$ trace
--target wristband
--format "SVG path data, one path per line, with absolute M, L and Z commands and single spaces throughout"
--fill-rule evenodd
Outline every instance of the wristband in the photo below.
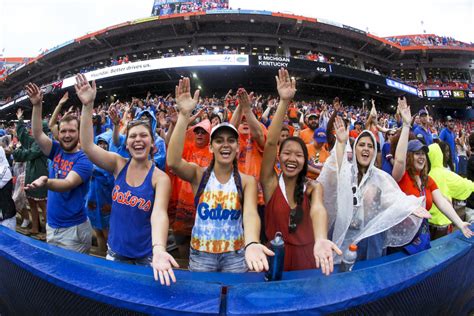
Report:
M 250 245 L 255 244 L 259 244 L 259 242 L 254 241 L 249 243 L 244 247 L 244 250 L 246 250 Z
M 166 251 L 166 247 L 162 244 L 160 243 L 156 243 L 158 244 L 153 244 L 152 246 L 152 250 L 156 247 L 160 246 L 161 247 Z

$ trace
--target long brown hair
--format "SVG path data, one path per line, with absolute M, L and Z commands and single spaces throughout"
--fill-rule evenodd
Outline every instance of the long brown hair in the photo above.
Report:
M 415 167 L 415 163 L 414 152 L 407 152 L 406 165 L 406 170 L 411 179 L 413 180 L 415 184 L 417 184 L 415 178 L 418 173 L 418 172 Z M 428 158 L 425 152 L 425 160 L 426 160 L 425 164 L 423 168 L 419 173 L 420 178 L 421 182 L 421 186 L 420 191 L 424 188 L 426 187 L 428 180 L 428 174 L 429 170 L 428 163 Z

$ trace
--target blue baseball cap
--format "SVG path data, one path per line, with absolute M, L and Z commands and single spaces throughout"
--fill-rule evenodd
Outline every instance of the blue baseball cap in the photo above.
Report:
M 410 152 L 416 152 L 420 150 L 423 150 L 426 154 L 429 152 L 429 148 L 419 140 L 417 139 L 413 140 L 410 140 L 408 143 L 408 147 L 407 151 Z
M 319 128 L 315 130 L 313 135 L 313 139 L 317 141 L 316 142 L 321 144 L 327 142 L 327 138 L 326 131 L 324 128 Z

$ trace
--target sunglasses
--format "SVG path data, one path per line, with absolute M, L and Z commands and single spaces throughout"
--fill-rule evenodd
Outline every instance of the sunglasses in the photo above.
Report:
M 192 131 L 196 134 L 205 135 L 207 133 L 204 129 L 200 128 L 196 128 Z
M 297 212 L 296 209 L 292 209 L 290 212 L 289 219 L 289 223 L 288 230 L 289 228 L 289 233 L 293 233 L 296 231 L 297 227 L 296 212 Z
M 352 186 L 353 200 L 353 206 L 360 206 L 359 201 L 357 194 L 357 188 L 354 184 L 354 186 Z

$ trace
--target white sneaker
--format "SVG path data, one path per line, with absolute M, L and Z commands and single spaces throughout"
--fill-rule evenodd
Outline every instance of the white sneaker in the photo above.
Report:
M 29 226 L 30 222 L 28 219 L 24 219 L 21 225 L 21 228 L 27 228 Z

